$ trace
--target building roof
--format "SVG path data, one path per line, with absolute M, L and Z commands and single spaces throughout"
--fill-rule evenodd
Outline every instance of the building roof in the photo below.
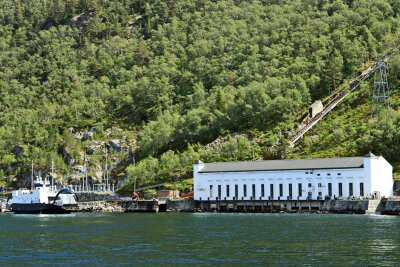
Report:
M 359 168 L 363 168 L 363 157 L 348 157 L 344 158 L 332 158 L 310 159 L 286 160 L 276 160 L 258 161 L 236 162 L 210 163 L 205 163 L 203 168 L 198 173 L 230 172 L 259 171 L 268 171 L 291 170 L 305 170 L 328 169 L 340 169 Z

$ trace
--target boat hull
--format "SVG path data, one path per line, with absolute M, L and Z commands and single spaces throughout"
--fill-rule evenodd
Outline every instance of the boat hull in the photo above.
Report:
M 23 214 L 65 214 L 70 213 L 70 211 L 63 208 L 63 207 L 52 204 L 34 203 L 24 204 L 18 203 L 15 203 L 11 204 L 11 209 L 14 213 Z

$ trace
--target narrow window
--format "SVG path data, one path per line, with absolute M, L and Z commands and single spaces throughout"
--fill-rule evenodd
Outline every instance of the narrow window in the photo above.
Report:
M 265 197 L 265 191 L 264 184 L 261 184 L 261 197 Z
M 289 184 L 289 197 L 292 198 L 292 184 Z
M 349 196 L 353 196 L 353 183 L 349 183 Z
M 221 185 L 218 185 L 218 197 L 220 200 L 221 196 Z
M 283 197 L 283 184 L 279 184 L 279 191 L 280 197 Z
M 360 196 L 364 196 L 364 185 L 361 181 L 360 186 Z
M 318 183 L 318 188 L 322 188 L 322 183 Z
M 230 197 L 230 186 L 228 185 L 226 185 L 226 197 Z
M 331 198 L 332 194 L 332 183 L 328 183 L 328 194 Z
M 342 183 L 338 183 L 338 185 L 339 193 L 338 191 L 339 196 L 342 196 L 343 195 L 342 188 Z
M 243 197 L 247 197 L 247 186 L 245 183 L 243 186 Z
M 298 185 L 298 196 L 301 197 L 302 197 L 302 185 L 300 182 Z
M 256 197 L 256 185 L 254 184 L 252 184 L 252 195 L 253 201 Z
M 239 198 L 238 197 L 238 186 L 239 185 L 235 184 L 235 199 Z
M 270 184 L 270 197 L 273 198 L 274 196 L 274 185 L 272 184 Z
M 209 194 L 210 198 L 213 198 L 213 185 L 210 185 L 210 193 L 209 191 L 210 195 Z

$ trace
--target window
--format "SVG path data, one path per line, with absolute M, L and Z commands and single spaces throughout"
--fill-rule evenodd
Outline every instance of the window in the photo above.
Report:
M 302 197 L 302 185 L 300 182 L 298 185 L 298 196 L 301 197 Z
M 230 186 L 228 185 L 226 185 L 226 197 L 230 197 Z
M 349 183 L 349 196 L 353 196 L 353 183 Z
M 292 198 L 292 184 L 289 184 L 289 197 Z
M 318 176 L 320 176 L 319 172 L 317 175 Z
M 364 196 L 364 185 L 361 181 L 360 186 L 360 196 Z
M 272 199 L 274 196 L 274 185 L 272 184 L 270 184 L 270 195 Z
M 253 201 L 256 197 L 256 188 L 255 184 L 252 184 L 252 195 Z
M 318 183 L 318 188 L 322 188 L 322 183 Z
M 341 176 L 341 173 L 337 173 L 338 176 Z
M 310 172 L 310 174 L 313 174 L 313 172 Z
M 210 198 L 213 198 L 213 185 L 210 185 L 210 193 L 209 191 L 210 195 L 209 194 Z
M 331 198 L 332 194 L 332 183 L 328 183 L 328 194 Z
M 309 172 L 305 172 L 305 174 L 309 174 Z
M 218 185 L 218 197 L 220 200 L 221 196 L 221 185 Z
M 332 174 L 328 173 L 327 172 L 327 176 L 330 176 Z
M 308 183 L 308 188 L 311 188 L 312 186 L 312 184 L 310 183 Z
M 280 197 L 283 197 L 283 184 L 279 184 L 279 191 Z
M 243 197 L 247 197 L 247 186 L 245 183 L 243 186 Z
M 265 195 L 265 191 L 264 184 L 261 184 L 261 197 L 264 197 Z
M 339 196 L 342 196 L 343 194 L 342 187 L 342 183 L 338 183 L 338 187 L 339 193 L 338 191 Z
M 239 198 L 238 197 L 238 186 L 239 185 L 235 184 L 235 199 Z

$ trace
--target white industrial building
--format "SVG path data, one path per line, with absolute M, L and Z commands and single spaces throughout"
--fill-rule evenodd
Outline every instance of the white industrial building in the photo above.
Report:
M 277 160 L 242 162 L 210 163 L 194 162 L 194 199 L 199 201 L 232 200 L 317 200 L 339 198 L 388 197 L 392 195 L 393 186 L 392 167 L 382 156 L 376 156 L 371 153 L 363 157 L 330 158 L 290 160 Z

